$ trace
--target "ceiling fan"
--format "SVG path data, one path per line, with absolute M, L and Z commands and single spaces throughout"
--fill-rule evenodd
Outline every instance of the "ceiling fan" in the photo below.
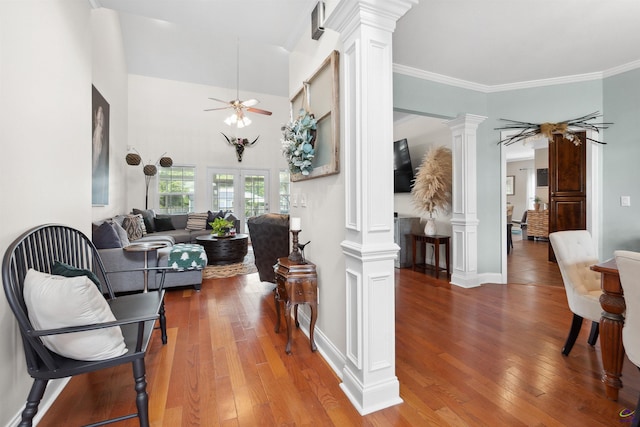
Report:
M 226 101 L 216 98 L 210 97 L 208 99 L 226 104 L 228 106 L 209 109 L 205 109 L 205 111 L 212 111 L 228 109 L 232 109 L 235 111 L 232 115 L 225 119 L 225 123 L 231 126 L 235 125 L 239 128 L 249 125 L 251 121 L 245 114 L 245 110 L 248 112 L 266 115 L 271 115 L 273 112 L 253 107 L 260 102 L 256 99 L 250 99 L 243 101 L 239 99 L 239 39 L 237 45 L 237 73 L 236 77 L 237 87 L 236 99 L 230 101 Z

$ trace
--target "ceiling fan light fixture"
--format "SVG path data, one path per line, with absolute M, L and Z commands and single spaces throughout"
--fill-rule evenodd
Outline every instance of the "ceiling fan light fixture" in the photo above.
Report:
M 232 126 L 238 122 L 237 112 L 236 114 L 235 112 L 232 114 L 224 120 L 224 123 L 230 126 Z

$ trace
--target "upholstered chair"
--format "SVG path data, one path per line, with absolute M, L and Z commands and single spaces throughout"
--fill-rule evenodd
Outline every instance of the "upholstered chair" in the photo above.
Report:
M 279 258 L 288 256 L 290 252 L 289 245 L 290 238 L 289 233 L 289 215 L 270 213 L 252 217 L 247 220 L 248 229 L 255 258 L 255 262 L 259 275 L 261 281 L 275 283 L 275 277 L 274 266 Z
M 616 263 L 619 271 L 621 284 L 625 297 L 626 308 L 625 321 L 622 332 L 623 345 L 628 358 L 634 364 L 640 368 L 640 253 L 636 252 L 624 251 L 615 251 Z M 640 425 L 640 398 L 639 398 L 632 423 L 632 427 L 636 427 Z
M 570 331 L 562 351 L 563 355 L 568 356 L 576 340 L 581 328 L 583 319 L 591 320 L 592 324 L 591 332 L 588 341 L 591 346 L 595 345 L 599 331 L 599 322 L 602 310 L 599 301 L 601 293 L 600 273 L 591 270 L 590 266 L 599 262 L 591 235 L 587 230 L 572 230 L 550 233 L 549 236 L 563 280 L 569 307 L 573 314 L 573 319 Z

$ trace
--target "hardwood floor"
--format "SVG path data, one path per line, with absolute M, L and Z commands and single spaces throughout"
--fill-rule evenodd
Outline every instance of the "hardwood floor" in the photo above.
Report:
M 513 249 L 507 257 L 507 273 L 508 283 L 519 284 L 530 284 L 556 286 L 563 287 L 561 275 L 557 264 L 548 261 L 548 249 L 549 241 L 522 239 L 522 235 L 513 234 Z
M 152 426 L 540 426 L 609 426 L 624 425 L 618 414 L 621 409 L 634 407 L 640 388 L 640 373 L 627 359 L 619 402 L 607 401 L 600 378 L 601 364 L 599 341 L 593 349 L 586 343 L 589 328 L 585 325 L 569 357 L 560 354 L 571 320 L 562 286 L 488 284 L 472 289 L 462 289 L 419 272 L 396 270 L 396 368 L 403 403 L 363 417 L 357 413 L 339 387 L 340 381 L 318 353 L 310 353 L 308 339 L 299 331 L 294 331 L 293 355 L 285 355 L 286 333 L 274 334 L 275 310 L 270 286 L 259 282 L 257 274 L 205 281 L 199 294 L 189 289 L 169 290 L 166 300 L 169 342 L 165 347 L 155 335 L 147 359 L 147 375 Z M 82 425 L 110 415 L 134 412 L 134 392 L 130 365 L 101 373 L 74 377 L 38 426 L 42 427 Z M 137 421 L 129 420 L 118 425 L 135 426 Z M 516 246 L 511 263 L 519 252 Z

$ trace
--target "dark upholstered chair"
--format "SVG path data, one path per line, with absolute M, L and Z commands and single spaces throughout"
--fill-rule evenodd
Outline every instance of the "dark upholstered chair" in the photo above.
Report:
M 14 241 L 8 248 L 3 258 L 2 279 L 7 301 L 16 319 L 22 339 L 28 373 L 34 379 L 19 426 L 24 427 L 31 426 L 49 380 L 68 377 L 128 363 L 132 363 L 137 413 L 118 417 L 107 421 L 112 422 L 138 417 L 140 426 L 149 426 L 148 401 L 144 358 L 155 322 L 163 308 L 164 290 L 115 297 L 104 270 L 104 266 L 93 243 L 80 231 L 61 225 L 42 225 L 29 230 Z M 103 334 L 116 335 L 114 348 L 95 355 L 96 348 L 104 341 Z M 77 315 L 67 313 L 75 307 L 89 306 L 88 301 L 101 309 L 87 311 L 79 320 Z M 99 320 L 85 320 L 100 312 Z M 56 270 L 64 262 L 64 275 Z M 85 338 L 92 338 L 94 345 L 86 344 Z M 67 354 L 73 346 L 74 359 Z M 85 351 L 91 355 L 74 356 Z M 47 311 L 38 309 L 47 305 Z M 46 327 L 53 322 L 59 322 L 53 326 Z M 105 421 L 91 425 L 104 425 Z M 64 277 L 60 276 L 88 276 L 84 277 Z
M 259 275 L 261 281 L 275 283 L 275 279 L 274 266 L 279 258 L 288 256 L 290 252 L 289 245 L 289 215 L 270 213 L 252 217 L 247 220 L 248 227 L 255 258 L 255 262 Z

